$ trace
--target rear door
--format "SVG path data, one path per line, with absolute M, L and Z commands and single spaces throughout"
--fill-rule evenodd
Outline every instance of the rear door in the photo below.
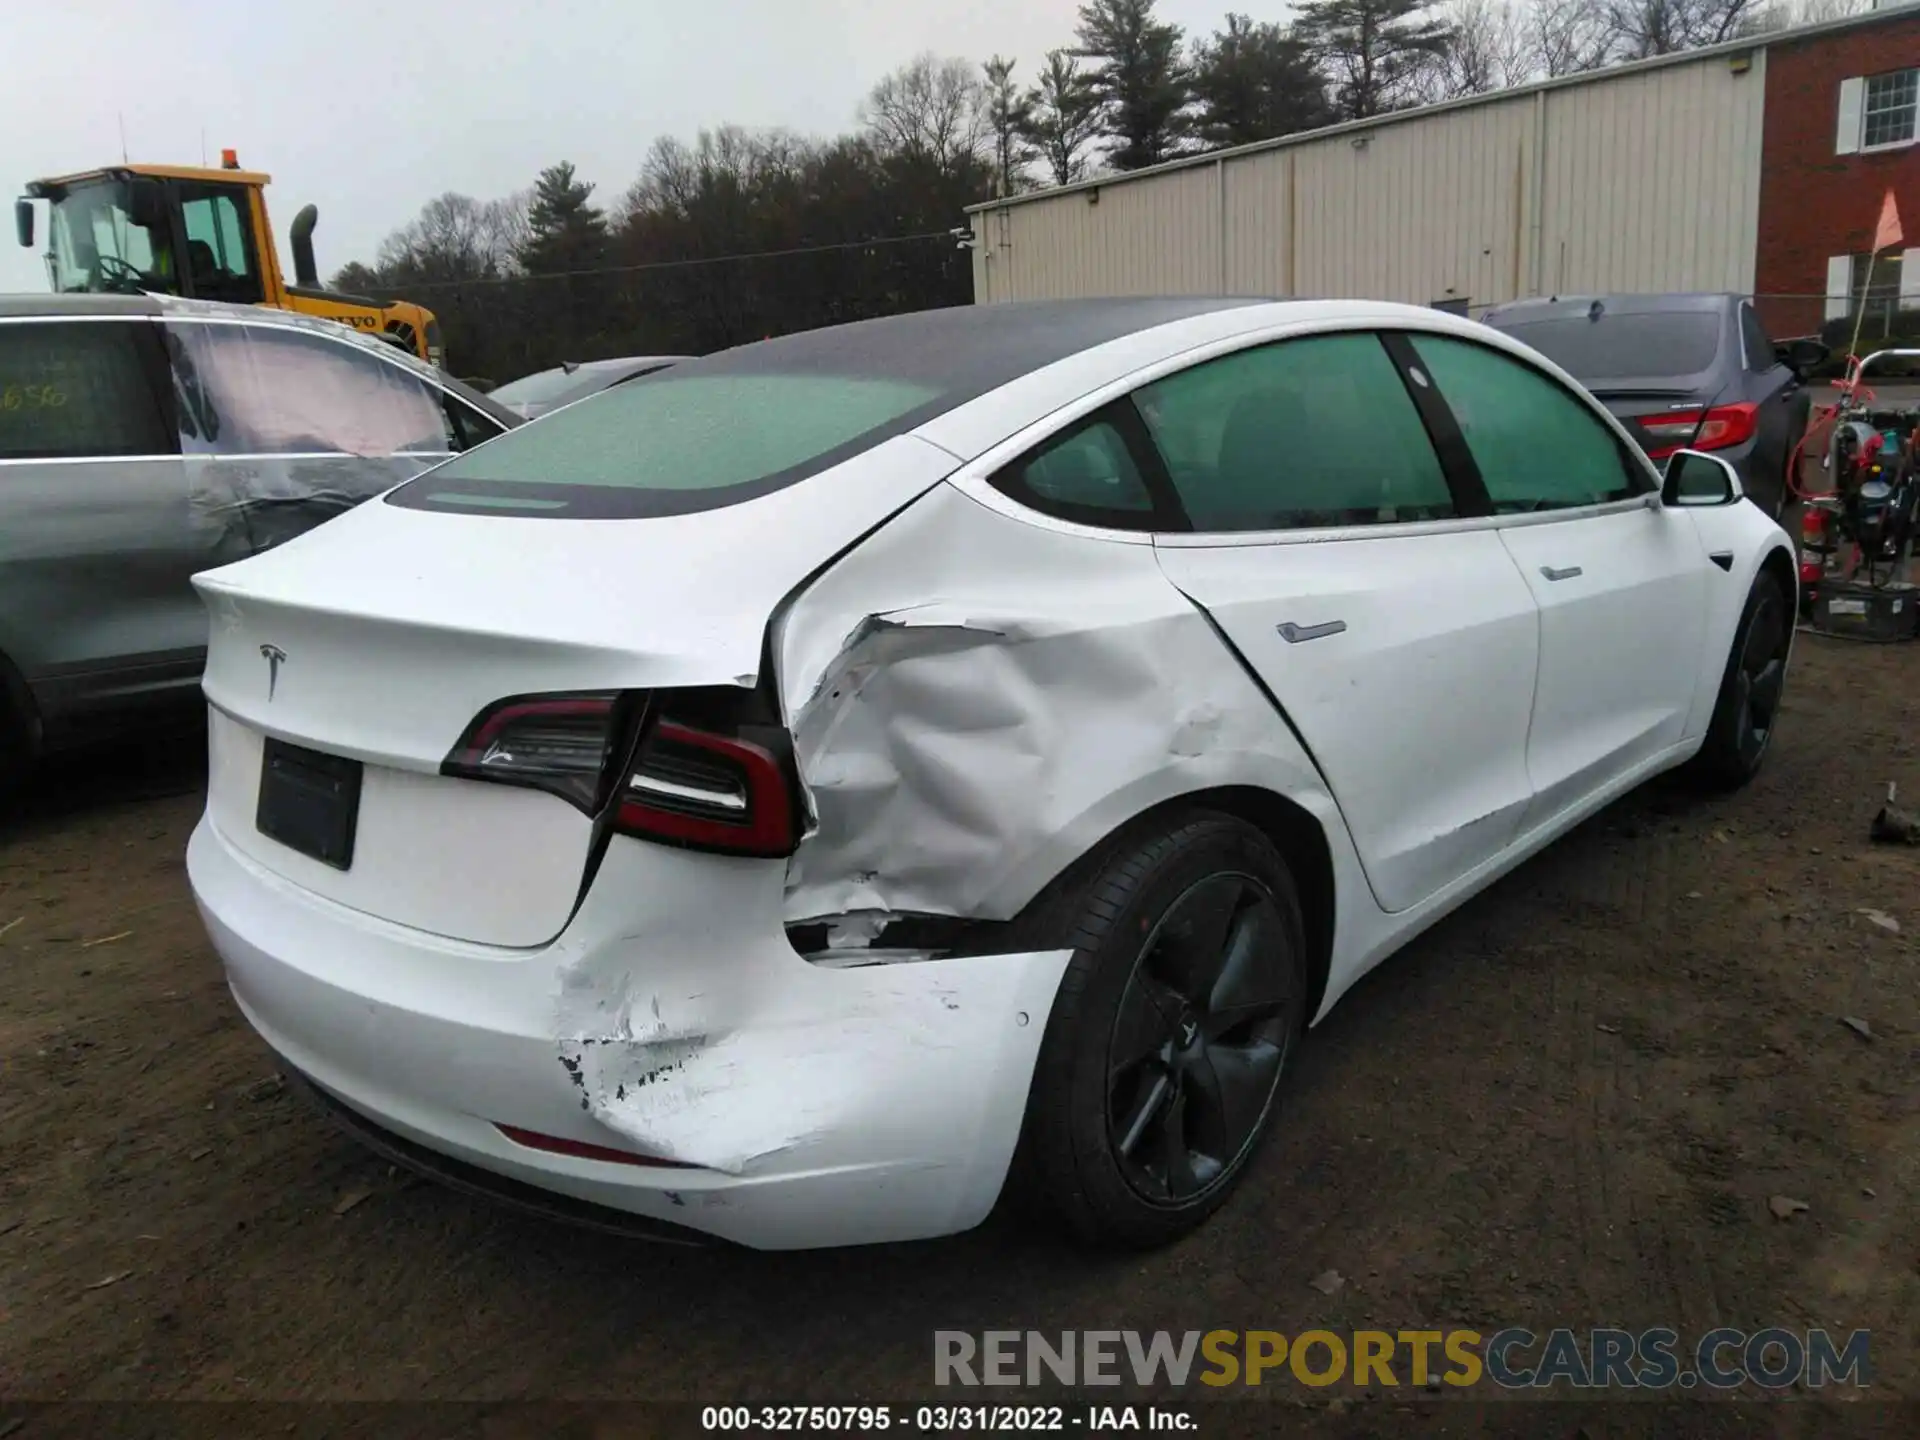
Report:
M 1161 565 L 1171 581 L 1206 612 L 1274 697 L 1314 757 L 1338 802 L 1379 904 L 1392 912 L 1410 907 L 1502 851 L 1512 840 L 1532 795 L 1525 759 L 1539 645 L 1536 606 L 1489 520 L 1459 520 L 1485 508 L 1451 485 L 1410 388 L 1379 336 L 1356 332 L 1282 341 L 1206 362 L 1136 391 L 1135 400 L 1193 529 L 1155 538 Z
M 186 494 L 157 329 L 150 319 L 0 320 L 0 648 L 28 678 L 50 720 L 65 712 L 189 684 L 198 677 L 206 636 L 206 617 L 189 581 L 194 568 Z
M 1410 342 L 1458 425 L 1499 521 L 1499 536 L 1539 607 L 1539 669 L 1525 759 L 1535 798 L 1522 828 L 1530 828 L 1681 741 L 1701 669 L 1710 564 L 1688 515 L 1660 507 L 1652 476 L 1589 404 L 1547 373 L 1506 352 L 1454 337 L 1417 334 Z

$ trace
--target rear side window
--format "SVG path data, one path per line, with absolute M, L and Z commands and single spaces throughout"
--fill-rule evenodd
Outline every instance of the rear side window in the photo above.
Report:
M 374 459 L 404 453 L 445 454 L 457 448 L 458 439 L 440 392 L 400 366 L 348 344 L 295 330 L 243 324 L 182 323 L 169 324 L 170 345 L 179 393 L 182 437 L 190 452 L 226 454 L 347 454 Z
M 0 323 L 0 459 L 156 456 L 178 451 L 157 379 L 157 340 L 152 323 L 144 321 Z
M 1400 375 L 1376 335 L 1353 333 L 1284 341 L 1200 364 L 1143 388 L 1134 396 L 1195 531 L 1216 532 L 1408 522 L 1452 517 L 1456 507 L 1441 464 Z
M 1096 413 L 1001 472 L 994 483 L 1024 504 L 1075 522 L 1110 528 L 1149 529 L 1154 507 L 1150 491 L 1110 410 Z
M 1541 371 L 1487 347 L 1446 337 L 1417 333 L 1410 341 L 1459 425 L 1497 514 L 1592 505 L 1629 498 L 1651 485 L 1629 464 L 1615 434 L 1586 406 Z
M 388 503 L 440 510 L 524 510 L 557 516 L 636 517 L 678 514 L 720 508 L 780 488 L 877 443 L 941 396 L 940 388 L 905 380 L 820 373 L 731 373 L 679 376 L 669 371 L 641 385 L 623 385 L 557 410 L 392 492 Z

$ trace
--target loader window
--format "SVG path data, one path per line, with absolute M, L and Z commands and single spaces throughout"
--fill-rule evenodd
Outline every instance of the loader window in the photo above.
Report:
M 181 184 L 178 189 L 185 240 L 185 269 L 189 282 L 188 293 L 200 298 L 237 303 L 260 303 L 266 298 L 251 237 L 249 197 L 243 187 L 212 185 Z

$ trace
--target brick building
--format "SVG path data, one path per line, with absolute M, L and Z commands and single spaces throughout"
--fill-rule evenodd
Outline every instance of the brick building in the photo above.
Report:
M 1524 295 L 1587 292 L 1729 291 L 1755 295 L 1775 336 L 1806 334 L 1850 313 L 1869 276 L 1865 257 L 1886 190 L 1893 187 L 1914 250 L 1882 255 L 1872 269 L 1867 335 L 1920 328 L 1920 0 L 1882 0 L 1883 8 L 1861 15 L 1332 127 L 970 207 L 976 301 L 1161 292 L 1344 296 L 1409 301 L 1471 312 Z
M 1920 104 L 1920 5 L 1883 8 L 1848 27 L 1777 39 L 1768 45 L 1755 284 L 1763 317 L 1777 334 L 1811 333 L 1822 321 L 1848 315 L 1848 296 L 1860 297 L 1868 279 L 1867 254 L 1884 195 L 1891 188 L 1912 247 L 1899 254 L 1882 254 L 1873 265 L 1866 321 L 1883 325 L 1896 310 L 1920 307 Z

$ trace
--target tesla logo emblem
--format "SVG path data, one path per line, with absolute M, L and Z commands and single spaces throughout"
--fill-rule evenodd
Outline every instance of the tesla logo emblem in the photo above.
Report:
M 1182 1022 L 1181 1031 L 1181 1043 L 1184 1048 L 1193 1044 L 1199 1032 L 1199 1025 L 1196 1019 L 1188 1018 Z
M 277 680 L 280 667 L 287 657 L 284 651 L 272 644 L 262 644 L 259 648 L 259 652 L 269 665 L 269 703 L 273 700 L 277 686 Z

